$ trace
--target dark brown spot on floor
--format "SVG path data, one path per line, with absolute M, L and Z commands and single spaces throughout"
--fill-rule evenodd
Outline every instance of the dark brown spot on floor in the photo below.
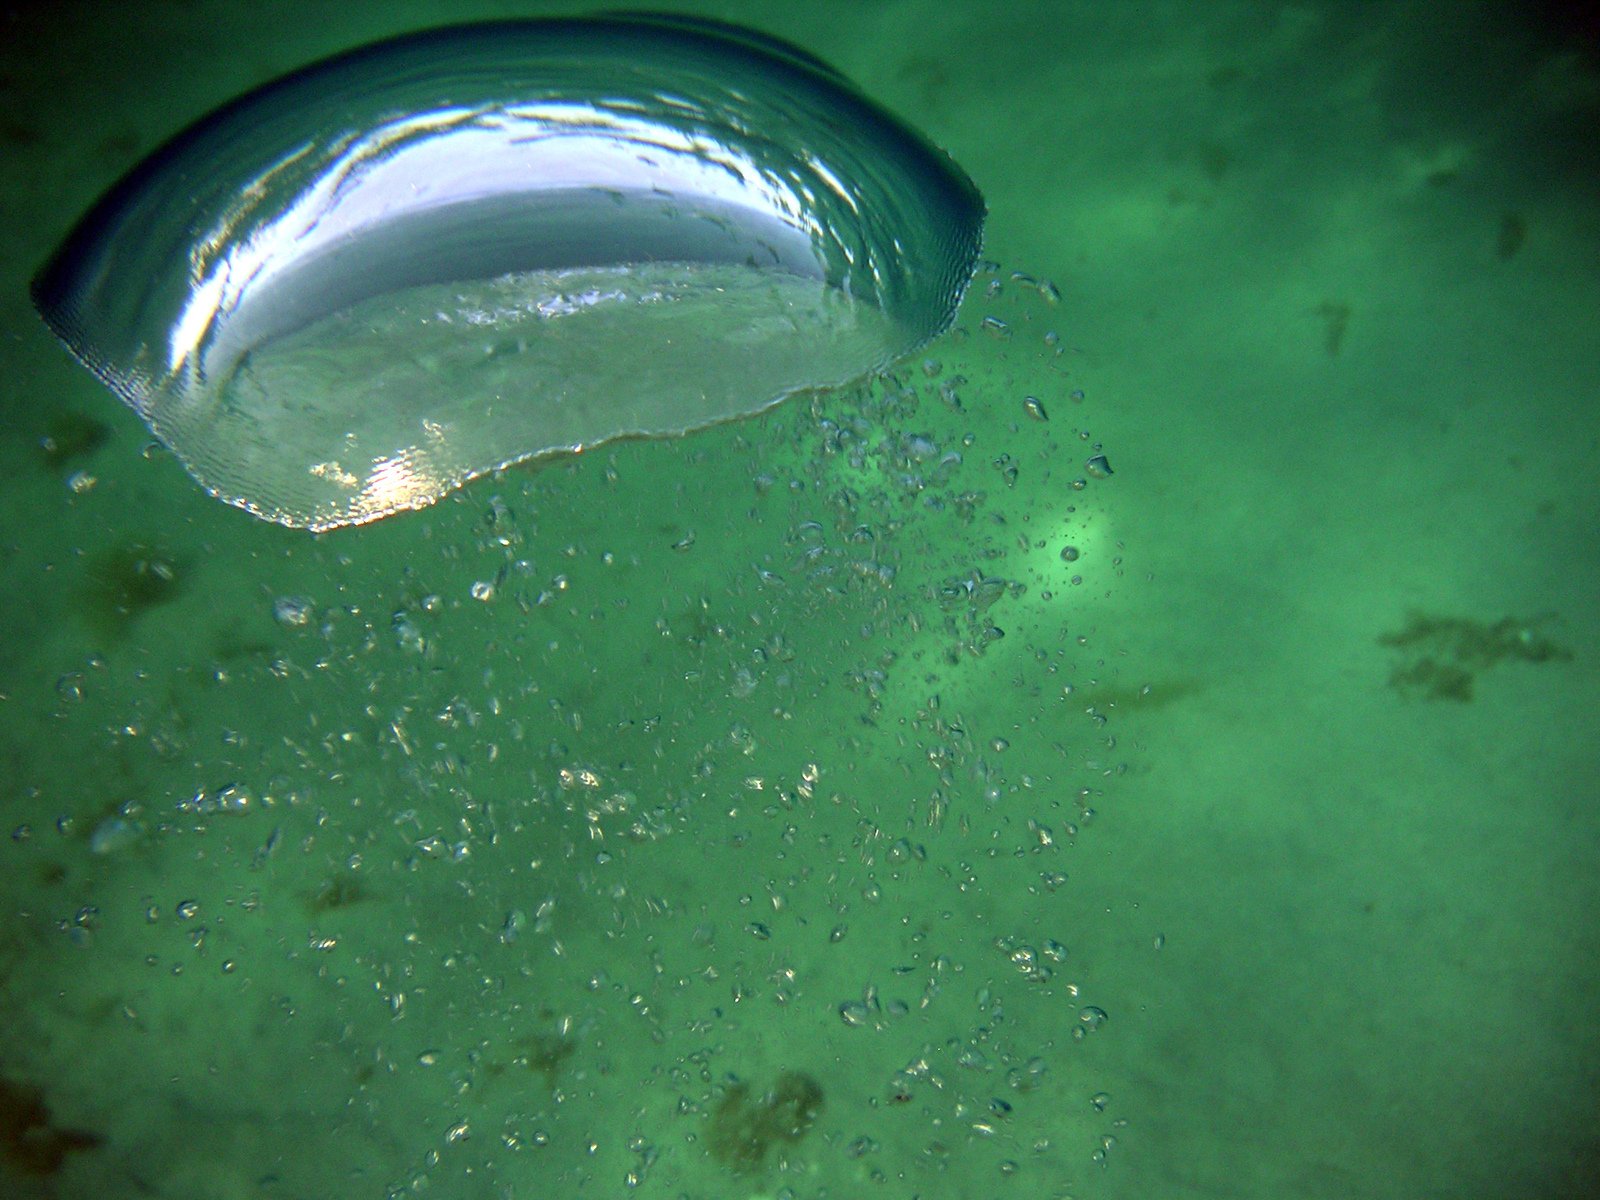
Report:
M 103 1143 L 101 1136 L 85 1130 L 55 1127 L 41 1090 L 36 1087 L 0 1078 L 0 1158 L 15 1173 L 34 1178 L 48 1178 L 59 1173 L 69 1154 L 93 1149 Z
M 1525 220 L 1518 214 L 1510 211 L 1501 217 L 1496 243 L 1496 255 L 1502 259 L 1508 259 L 1514 256 L 1525 242 L 1527 233 Z
M 183 588 L 183 572 L 176 557 L 158 544 L 135 541 L 102 551 L 89 559 L 83 596 L 85 618 L 98 635 L 119 640 L 140 616 L 177 598 Z
M 1329 356 L 1338 356 L 1347 332 L 1352 310 L 1348 304 L 1332 301 L 1324 301 L 1316 308 L 1316 314 L 1324 321 L 1324 347 Z
M 1470 618 L 1410 612 L 1402 629 L 1379 636 L 1378 643 L 1395 651 L 1399 659 L 1389 675 L 1389 685 L 1403 694 L 1429 700 L 1472 701 L 1479 676 L 1491 667 L 1507 661 L 1542 664 L 1572 660 L 1572 652 L 1537 631 L 1543 619 L 1525 620 L 1506 616 L 1490 623 Z
M 756 1094 L 747 1082 L 733 1082 L 713 1111 L 708 1121 L 708 1145 L 714 1158 L 738 1176 L 760 1173 L 774 1148 L 797 1145 L 812 1128 L 825 1102 L 820 1084 L 804 1072 L 784 1071 L 771 1088 Z

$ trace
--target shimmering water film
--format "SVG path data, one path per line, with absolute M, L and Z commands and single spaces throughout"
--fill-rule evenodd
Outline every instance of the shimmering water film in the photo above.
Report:
M 137 412 L 210 493 L 269 520 L 320 531 L 425 506 L 467 480 L 521 460 L 629 436 L 676 434 L 758 411 L 797 392 L 847 383 L 888 365 L 947 329 L 978 258 L 984 212 L 976 187 L 946 156 L 803 51 L 732 26 L 677 18 L 640 16 L 459 26 L 401 38 L 339 56 L 268 85 L 219 110 L 142 163 L 86 216 L 34 282 L 37 307 L 70 349 Z

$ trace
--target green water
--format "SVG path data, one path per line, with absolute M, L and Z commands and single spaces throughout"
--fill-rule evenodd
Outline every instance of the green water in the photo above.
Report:
M 77 211 L 166 131 L 279 69 L 440 14 L 356 7 L 330 25 L 240 7 L 19 14 L 6 40 L 4 425 L 0 445 L 0 1194 L 23 1197 L 941 1197 L 1583 1197 L 1595 1174 L 1596 768 L 1594 468 L 1600 371 L 1592 130 L 1600 96 L 1588 43 L 1490 7 L 1460 6 L 1445 26 L 1409 5 L 826 5 L 729 13 L 802 43 L 924 128 L 980 180 L 991 206 L 990 257 L 954 334 L 864 390 L 795 398 L 760 416 L 673 440 L 632 441 L 479 479 L 431 510 L 319 537 L 266 525 L 214 501 L 55 345 L 26 307 L 25 278 Z

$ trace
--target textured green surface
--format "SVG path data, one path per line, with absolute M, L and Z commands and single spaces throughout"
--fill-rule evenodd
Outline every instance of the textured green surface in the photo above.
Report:
M 621 1195 L 727 1198 L 1315 1200 L 1587 1196 L 1596 1163 L 1597 617 L 1595 81 L 1586 47 L 1501 6 L 1022 3 L 994 6 L 815 4 L 739 13 L 815 51 L 952 150 L 989 197 L 995 257 L 952 337 L 926 350 L 895 385 L 788 406 L 690 438 L 633 442 L 476 481 L 428 512 L 317 538 L 269 526 L 212 501 L 54 344 L 27 307 L 26 279 L 79 210 L 172 128 L 297 63 L 439 15 L 436 10 L 65 6 L 6 26 L 0 379 L 0 1195 L 78 1198 Z M 1059 304 L 1008 273 L 1015 265 L 1055 281 Z

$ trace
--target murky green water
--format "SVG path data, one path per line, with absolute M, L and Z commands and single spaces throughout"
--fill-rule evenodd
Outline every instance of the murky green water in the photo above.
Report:
M 39 882 L 41 905 L 18 932 L 57 945 L 36 985 L 86 1009 L 105 1058 L 128 1062 L 207 1116 L 182 1142 L 156 1138 L 128 1177 L 251 1178 L 230 1112 L 241 1072 L 282 1101 L 278 1129 L 251 1123 L 277 1189 L 315 1193 L 332 1179 L 457 1196 L 612 1192 L 637 1179 L 668 1195 L 851 1195 L 875 1178 L 960 1196 L 949 1176 L 1060 1178 L 1088 1160 L 1108 1124 L 1073 1098 L 1086 1086 L 1086 1047 L 1105 1018 L 1057 893 L 1122 760 L 1108 715 L 1125 692 L 1094 612 L 1122 575 L 1105 519 L 1116 488 L 1048 298 L 1032 280 L 986 269 L 957 331 L 891 376 L 677 440 L 631 442 L 479 482 L 435 511 L 314 539 L 222 514 L 211 547 L 186 533 L 59 569 L 101 652 L 52 683 L 47 740 L 9 739 L 13 770 L 35 798 L 16 828 L 9 863 Z M 246 600 L 215 622 L 219 590 Z M 194 1138 L 219 1142 L 198 1166 Z
M 476 482 L 430 511 L 318 538 L 265 525 L 213 501 L 54 343 L 27 304 L 27 280 L 79 211 L 173 128 L 291 66 L 438 15 L 397 6 L 296 21 L 276 6 L 18 7 L 0 35 L 0 277 L 0 898 L 0 1194 L 22 1200 L 659 1196 L 675 1199 L 1380 1200 L 1583 1197 L 1594 1174 L 1600 707 L 1593 481 L 1600 377 L 1592 128 L 1600 100 L 1588 41 L 1546 5 L 1048 3 L 773 6 L 740 15 L 828 59 L 952 151 L 989 198 L 991 254 L 1057 281 L 1059 308 L 1025 287 L 975 295 L 956 333 L 868 392 L 800 401 L 681 441 L 630 442 Z

